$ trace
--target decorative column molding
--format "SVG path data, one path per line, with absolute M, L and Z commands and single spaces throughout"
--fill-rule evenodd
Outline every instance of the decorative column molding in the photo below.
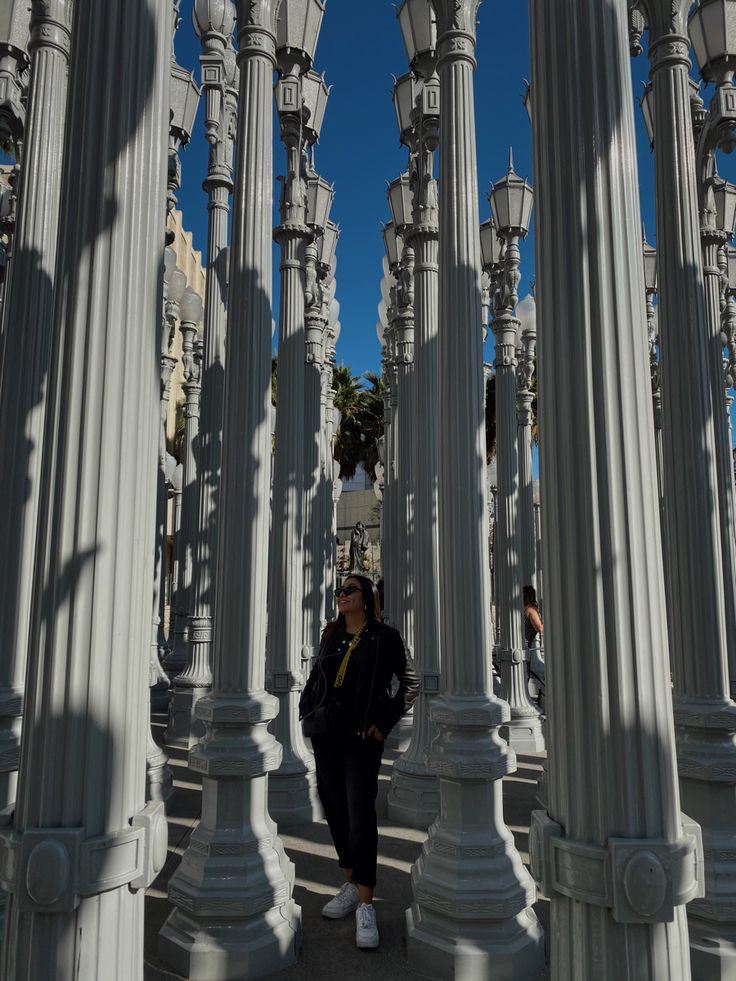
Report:
M 407 944 L 410 967 L 435 976 L 478 978 L 533 978 L 543 968 L 543 932 L 531 908 L 536 893 L 503 819 L 501 777 L 514 769 L 514 757 L 500 737 L 497 727 L 508 718 L 508 708 L 493 696 L 490 684 L 490 591 L 486 533 L 487 517 L 482 377 L 480 254 L 473 86 L 475 27 L 478 0 L 435 0 L 438 25 L 442 118 L 440 137 L 440 217 L 438 359 L 438 503 L 442 693 L 431 705 L 430 716 L 440 729 L 428 761 L 440 784 L 441 809 L 412 873 L 413 903 L 407 914 Z M 473 814 L 473 835 L 467 836 L 467 815 Z
M 342 482 L 340 478 L 340 468 L 334 456 L 334 441 L 339 425 L 338 419 L 339 413 L 335 406 L 335 391 L 333 383 L 336 360 L 336 345 L 339 334 L 335 329 L 328 329 L 325 339 L 326 349 L 323 378 L 323 387 L 325 403 L 325 470 L 328 490 L 324 498 L 324 505 L 326 509 L 325 526 L 327 531 L 325 573 L 325 621 L 333 620 L 337 616 L 334 592 L 336 587 L 337 553 L 337 507 L 342 491 Z
M 240 84 L 235 197 L 225 383 L 216 605 L 212 692 L 197 703 L 196 714 L 206 725 L 206 736 L 190 753 L 190 767 L 202 775 L 202 819 L 168 887 L 174 908 L 159 936 L 159 955 L 185 977 L 224 981 L 239 976 L 256 978 L 284 969 L 295 961 L 300 939 L 300 910 L 292 898 L 294 872 L 267 808 L 267 774 L 279 768 L 282 751 L 267 726 L 278 712 L 278 701 L 264 690 L 271 452 L 271 332 L 272 78 L 275 65 L 276 3 L 271 0 L 238 0 L 238 57 Z
M 9 981 L 66 981 L 103 975 L 111 981 L 128 981 L 142 977 L 144 892 L 166 859 L 167 827 L 162 803 L 144 804 L 147 715 L 147 651 L 150 640 L 155 504 L 157 386 L 155 325 L 160 315 L 169 77 L 168 9 L 155 0 L 76 0 L 64 160 L 75 162 L 63 170 L 56 290 L 39 508 L 39 530 L 29 645 L 28 685 L 17 802 L 11 826 L 3 831 L 2 885 L 11 892 L 0 974 Z M 113 27 L 125 24 L 126 45 L 112 43 Z M 58 130 L 46 150 L 58 161 Z
M 305 585 L 303 619 L 303 659 L 307 660 L 317 653 L 322 629 L 326 620 L 328 578 L 334 579 L 332 535 L 332 444 L 327 435 L 327 409 L 328 389 L 332 383 L 332 374 L 327 365 L 328 331 L 338 323 L 339 306 L 334 298 L 336 286 L 331 262 L 322 275 L 320 268 L 320 248 L 316 239 L 306 248 L 305 337 L 304 366 L 304 515 Z
M 226 268 L 231 195 L 233 187 L 232 170 L 234 131 L 236 123 L 238 70 L 232 40 L 236 11 L 230 0 L 213 7 L 207 0 L 198 0 L 194 9 L 195 28 L 200 38 L 202 52 L 200 58 L 202 88 L 205 98 L 205 134 L 209 147 L 208 172 L 203 184 L 208 200 L 207 276 L 205 294 L 197 473 L 198 486 L 190 608 L 187 628 L 190 659 L 188 667 L 177 679 L 172 704 L 180 716 L 178 728 L 190 749 L 202 735 L 205 728 L 195 715 L 195 704 L 210 690 L 212 683 L 212 663 L 213 617 L 217 570 L 218 504 L 221 466 L 228 272 Z
M 24 145 L 27 129 L 26 125 L 27 107 L 27 85 L 32 53 L 29 41 L 30 23 L 33 18 L 41 16 L 43 12 L 37 4 L 34 11 L 31 0 L 5 0 L 2 26 L 3 32 L 0 54 L 0 141 L 12 141 L 18 161 L 25 165 Z M 59 38 L 52 24 L 61 23 L 68 35 L 70 24 L 65 10 L 66 0 L 49 0 L 48 23 L 51 31 L 50 46 Z M 36 44 L 39 37 L 36 30 Z M 66 50 L 68 62 L 68 42 Z M 62 126 L 64 113 L 62 110 Z
M 194 690 L 208 688 L 211 679 L 201 658 L 202 650 L 198 650 L 199 657 L 194 658 L 189 635 L 193 605 L 194 553 L 198 536 L 198 497 L 199 483 L 198 464 L 200 440 L 199 429 L 201 387 L 201 357 L 197 330 L 203 314 L 202 299 L 188 287 L 181 301 L 181 319 L 184 408 L 184 432 L 181 528 L 183 546 L 181 556 L 179 587 L 183 594 L 182 611 L 186 624 L 183 634 L 184 649 L 187 653 L 187 662 L 183 672 L 174 678 L 167 725 L 164 736 L 167 745 L 188 749 L 203 733 L 203 726 L 193 718 Z
M 33 595 L 34 569 L 41 488 L 45 416 L 55 291 L 54 286 L 59 220 L 72 9 L 71 0 L 37 1 L 33 9 L 29 52 L 33 60 L 29 89 L 24 158 L 17 207 L 12 278 L 3 311 L 5 321 L 3 367 L 0 389 L 0 466 L 3 474 L 0 513 L 0 541 L 5 559 L 0 566 L 0 767 L 0 809 L 4 810 L 15 802 L 20 749 L 21 721 Z
M 536 352 L 536 329 L 534 300 L 530 296 L 523 301 L 521 307 L 528 303 L 532 309 L 525 310 L 519 337 L 516 404 L 519 501 L 518 506 L 518 531 L 520 574 L 522 589 L 527 585 L 536 586 L 536 571 L 532 437 L 533 416 L 532 409 L 534 398 L 532 383 L 535 374 Z M 526 646 L 524 639 L 522 622 L 522 643 Z
M 705 896 L 688 906 L 691 957 L 694 977 L 719 976 L 732 961 L 736 934 L 736 855 L 733 851 L 731 817 L 736 801 L 736 706 L 730 699 L 724 582 L 724 540 L 719 502 L 719 459 L 723 417 L 722 364 L 716 364 L 717 351 L 705 304 L 696 170 L 689 79 L 689 42 L 686 30 L 687 0 L 647 0 L 641 4 L 649 25 L 650 76 L 655 107 L 654 136 L 659 294 L 665 516 L 669 626 L 678 763 L 683 809 L 703 827 Z
M 517 384 L 519 337 L 520 323 L 516 316 L 520 267 L 519 236 L 529 227 L 526 223 L 523 227 L 508 225 L 499 236 L 504 243 L 494 284 L 492 329 L 495 337 L 495 388 L 496 392 L 497 472 L 496 523 L 494 539 L 494 554 L 496 573 L 496 614 L 499 645 L 496 653 L 499 664 L 501 698 L 510 705 L 510 719 L 501 731 L 512 749 L 522 752 L 541 752 L 545 746 L 541 713 L 529 698 L 527 658 L 523 631 L 522 560 L 520 528 L 520 474 L 517 431 Z M 510 160 L 506 186 L 517 179 Z M 522 389 L 522 402 L 527 398 Z
M 306 678 L 302 650 L 304 643 L 305 563 L 309 545 L 305 514 L 305 334 L 306 245 L 314 236 L 307 224 L 307 202 L 303 155 L 302 74 L 282 76 L 277 84 L 281 137 L 286 149 L 287 173 L 282 186 L 281 223 L 273 235 L 281 250 L 278 352 L 279 391 L 276 418 L 268 603 L 267 688 L 279 701 L 279 711 L 272 729 L 282 749 L 282 763 L 269 777 L 269 810 L 279 825 L 309 825 L 323 816 L 317 793 L 314 758 L 302 735 L 298 706 Z M 283 90 L 293 88 L 298 95 L 287 100 Z M 292 107 L 292 112 L 280 110 L 284 101 Z
M 434 155 L 439 141 L 439 83 L 435 76 L 432 84 L 438 98 L 433 113 L 418 112 L 416 129 L 417 153 L 413 200 L 413 223 L 406 236 L 407 245 L 413 251 L 414 354 L 413 403 L 408 406 L 412 416 L 404 422 L 413 427 L 413 496 L 411 548 L 413 560 L 410 572 L 414 599 L 413 645 L 416 667 L 422 682 L 420 695 L 413 709 L 413 724 L 409 746 L 393 767 L 388 802 L 389 818 L 399 823 L 426 829 L 436 817 L 439 809 L 439 787 L 437 777 L 428 767 L 427 755 L 437 731 L 429 716 L 431 702 L 440 690 L 438 514 L 437 495 L 437 366 L 439 210 L 437 183 L 434 177 Z
M 540 447 L 542 504 L 545 523 L 543 547 L 547 663 L 548 812 L 535 811 L 530 834 L 530 856 L 535 877 L 551 900 L 552 978 L 622 978 L 637 974 L 669 981 L 690 978 L 684 904 L 698 894 L 699 850 L 697 830 L 682 818 L 676 776 L 664 597 L 647 352 L 636 161 L 627 36 L 627 4 L 599 0 L 577 0 L 572 10 L 567 0 L 531 0 L 531 21 L 539 290 L 539 413 L 546 422 Z M 566 94 L 572 87 L 579 95 L 572 116 Z M 554 166 L 544 148 L 555 145 Z

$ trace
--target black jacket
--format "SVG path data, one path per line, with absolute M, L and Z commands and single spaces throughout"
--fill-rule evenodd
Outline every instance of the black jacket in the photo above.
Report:
M 361 654 L 352 705 L 343 707 L 356 731 L 364 733 L 374 724 L 385 738 L 393 727 L 410 708 L 418 695 L 420 684 L 412 659 L 407 655 L 399 631 L 374 619 L 366 624 L 356 650 Z M 301 717 L 325 701 L 330 695 L 321 661 L 327 650 L 324 642 L 301 697 L 299 708 Z M 399 687 L 395 695 L 391 694 L 394 675 L 399 680 Z

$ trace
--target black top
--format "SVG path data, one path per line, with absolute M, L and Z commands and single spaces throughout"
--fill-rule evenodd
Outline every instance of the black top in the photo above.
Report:
M 334 684 L 343 658 L 352 637 L 341 627 L 323 641 L 318 658 L 300 700 L 300 716 L 318 704 L 330 704 L 330 728 L 364 734 L 374 724 L 385 738 L 398 720 L 409 710 L 419 691 L 419 681 L 412 660 L 406 653 L 400 634 L 395 629 L 373 619 L 365 625 L 358 643 L 353 650 L 342 687 L 335 690 Z M 399 688 L 392 697 L 391 690 L 394 676 L 399 680 Z
M 538 634 L 538 631 L 534 625 L 530 617 L 525 612 L 525 639 L 527 648 L 532 646 Z

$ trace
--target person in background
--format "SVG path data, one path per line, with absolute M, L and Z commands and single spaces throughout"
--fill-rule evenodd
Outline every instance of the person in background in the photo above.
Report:
M 544 627 L 539 610 L 536 594 L 534 587 L 530 585 L 524 585 L 523 591 L 525 639 L 527 648 L 532 647 L 538 635 L 542 635 L 544 631 Z

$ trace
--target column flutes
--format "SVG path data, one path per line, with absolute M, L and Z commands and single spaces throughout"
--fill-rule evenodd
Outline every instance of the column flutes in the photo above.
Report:
M 271 332 L 272 80 L 275 63 L 276 5 L 269 0 L 238 0 L 239 118 L 225 384 L 216 602 L 212 692 L 197 703 L 196 714 L 206 725 L 205 737 L 190 753 L 190 767 L 202 775 L 203 804 L 201 821 L 168 888 L 174 908 L 159 936 L 159 955 L 185 976 L 222 981 L 237 976 L 259 977 L 287 967 L 295 960 L 300 938 L 300 910 L 292 898 L 294 871 L 267 810 L 267 774 L 278 768 L 282 751 L 267 726 L 278 712 L 278 700 L 265 692 L 265 664 L 271 444 Z
M 192 747 L 203 734 L 203 724 L 195 715 L 195 704 L 211 689 L 213 622 L 216 587 L 220 473 L 222 440 L 225 356 L 228 229 L 232 188 L 233 139 L 237 106 L 237 68 L 232 41 L 235 8 L 229 1 L 222 5 L 216 20 L 208 20 L 216 9 L 201 0 L 195 5 L 195 28 L 199 33 L 202 49 L 200 61 L 205 102 L 205 135 L 209 145 L 208 172 L 203 184 L 208 201 L 207 277 L 205 291 L 198 453 L 198 489 L 190 609 L 187 632 L 190 655 L 189 666 L 175 681 L 172 705 L 180 716 L 177 730 L 181 732 L 183 744 Z
M 490 680 L 490 593 L 486 530 L 487 520 L 482 378 L 480 256 L 473 80 L 477 0 L 436 0 L 442 116 L 440 131 L 440 216 L 438 360 L 438 479 L 440 606 L 442 692 L 430 709 L 440 732 L 432 745 L 430 768 L 439 777 L 441 808 L 412 872 L 413 904 L 407 912 L 407 944 L 410 965 L 434 975 L 487 979 L 502 977 L 533 978 L 543 965 L 543 934 L 531 908 L 536 893 L 503 819 L 501 777 L 514 768 L 514 758 L 501 739 L 497 728 L 508 716 L 508 708 L 492 696 Z M 467 814 L 474 815 L 473 835 L 466 835 Z
M 697 827 L 685 833 L 676 778 L 664 595 L 647 348 L 626 3 L 591 0 L 531 0 L 533 123 L 537 196 L 537 254 L 539 318 L 540 480 L 545 528 L 543 547 L 547 665 L 548 812 L 534 812 L 529 849 L 536 878 L 551 900 L 552 977 L 581 981 L 646 977 L 652 981 L 689 979 L 685 903 L 697 894 Z M 570 114 L 569 94 L 574 92 L 576 111 Z
M 703 827 L 705 895 L 687 908 L 693 973 L 698 978 L 730 961 L 736 937 L 736 856 L 732 848 L 732 816 L 736 802 L 736 707 L 730 698 L 723 574 L 723 540 L 719 507 L 718 424 L 723 415 L 723 390 L 713 391 L 715 349 L 706 313 L 689 80 L 689 42 L 686 31 L 687 0 L 648 0 L 642 5 L 648 20 L 650 72 L 655 103 L 654 139 L 659 297 L 659 331 L 662 402 L 662 433 L 669 634 L 679 775 L 683 810 Z
M 170 51 L 170 10 L 156 0 L 76 0 L 64 160 L 75 164 L 65 167 L 61 197 L 57 291 L 50 362 L 24 732 L 14 825 L 3 832 L 5 850 L 16 852 L 12 872 L 6 864 L 3 886 L 11 888 L 2 977 L 16 981 L 69 981 L 103 975 L 112 981 L 142 978 L 144 892 L 166 858 L 167 827 L 161 802 L 144 807 L 146 738 L 148 716 L 147 653 L 150 640 L 158 400 L 157 362 L 163 252 Z M 59 160 L 58 131 L 47 151 Z M 125 26 L 126 44 L 113 43 Z

